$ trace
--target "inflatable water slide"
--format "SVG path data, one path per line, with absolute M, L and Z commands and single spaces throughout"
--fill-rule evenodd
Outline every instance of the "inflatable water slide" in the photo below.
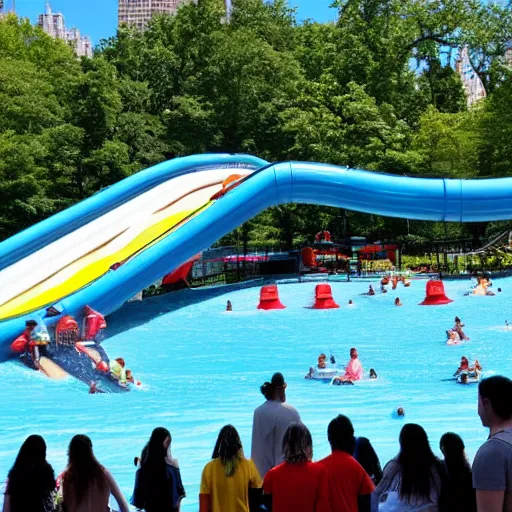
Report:
M 56 324 L 65 316 L 72 316 L 81 326 L 86 306 L 105 317 L 143 289 L 189 260 L 223 236 L 268 207 L 294 202 L 327 205 L 387 216 L 437 221 L 466 222 L 512 219 L 512 178 L 486 180 L 430 179 L 403 177 L 317 163 L 288 162 L 272 164 L 248 155 L 208 154 L 175 159 L 142 171 L 31 227 L 0 244 L 0 361 L 12 356 L 11 344 L 23 331 L 26 320 L 40 318 L 53 337 Z

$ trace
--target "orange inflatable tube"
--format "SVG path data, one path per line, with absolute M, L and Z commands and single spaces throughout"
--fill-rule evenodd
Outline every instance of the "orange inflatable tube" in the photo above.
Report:
M 211 196 L 210 201 L 216 200 L 224 196 L 226 193 L 235 188 L 240 184 L 242 179 L 246 175 L 234 174 L 224 180 L 222 184 L 222 189 L 218 192 Z

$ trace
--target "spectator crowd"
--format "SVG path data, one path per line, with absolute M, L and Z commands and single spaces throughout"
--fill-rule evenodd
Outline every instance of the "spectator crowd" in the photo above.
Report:
M 441 460 L 433 454 L 426 431 L 418 424 L 405 424 L 400 432 L 398 453 L 382 469 L 378 456 L 367 438 L 356 436 L 349 417 L 339 415 L 331 420 L 326 431 L 332 454 L 315 463 L 311 433 L 301 421 L 298 411 L 286 401 L 286 384 L 282 374 L 277 373 L 260 388 L 266 401 L 254 411 L 251 459 L 246 458 L 238 432 L 233 425 L 226 425 L 220 431 L 210 460 L 204 468 L 201 478 L 199 500 L 199 512 L 396 512 L 400 511 L 443 512 L 512 512 L 512 380 L 497 375 L 483 380 L 479 383 L 478 410 L 483 426 L 489 428 L 489 436 L 478 451 L 471 467 L 466 457 L 464 442 L 458 434 L 447 432 L 440 440 Z M 67 469 L 56 478 L 53 469 L 46 460 L 46 444 L 41 436 L 31 435 L 24 442 L 8 475 L 3 512 L 102 512 L 108 510 L 110 496 L 114 497 L 121 512 L 128 512 L 129 506 L 112 475 L 95 457 L 91 440 L 85 435 L 75 435 L 69 444 Z M 154 430 L 148 442 L 134 462 L 137 467 L 133 494 L 130 501 L 137 509 L 149 512 L 178 512 L 185 493 L 178 464 L 171 454 L 171 433 L 160 426 Z

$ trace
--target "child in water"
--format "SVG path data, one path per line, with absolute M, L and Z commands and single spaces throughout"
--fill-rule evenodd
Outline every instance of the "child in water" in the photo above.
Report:
M 141 385 L 141 382 L 134 379 L 132 372 L 130 369 L 127 369 L 126 372 L 126 382 L 129 383 L 139 386 Z
M 396 297 L 394 302 L 395 306 L 402 306 L 402 304 L 399 297 Z
M 232 304 L 229 299 L 227 302 L 226 309 L 226 311 L 232 311 Z
M 326 355 L 322 353 L 318 356 L 317 363 L 318 363 L 317 366 L 319 369 L 324 369 L 327 367 L 326 360 Z
M 110 362 L 110 371 L 111 377 L 118 381 L 122 385 L 126 385 L 126 379 L 125 362 L 123 358 L 117 358 Z

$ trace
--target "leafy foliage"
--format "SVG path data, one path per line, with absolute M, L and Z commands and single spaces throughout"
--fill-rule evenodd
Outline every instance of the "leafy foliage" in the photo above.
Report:
M 181 6 L 176 15 L 155 17 L 145 33 L 121 27 L 115 36 L 101 42 L 92 59 L 77 60 L 68 46 L 11 15 L 0 21 L 0 237 L 6 237 L 143 168 L 168 158 L 203 152 L 251 152 L 269 160 L 295 159 L 330 163 L 406 175 L 464 178 L 507 175 L 512 161 L 512 88 L 507 54 L 512 36 L 512 9 L 473 0 L 335 0 L 332 7 L 339 11 L 336 23 L 298 23 L 286 0 L 233 0 L 232 20 L 226 23 L 223 0 L 202 0 Z M 294 246 L 311 240 L 319 229 L 329 229 L 336 238 L 356 234 L 375 239 L 394 238 L 409 243 L 447 236 L 485 236 L 486 225 L 463 226 L 385 218 L 315 205 L 285 205 L 264 212 L 222 240 L 227 243 Z M 487 91 L 489 97 L 468 112 L 462 84 L 453 64 L 456 51 L 464 45 Z M 492 223 L 488 229 L 495 234 L 501 223 Z

